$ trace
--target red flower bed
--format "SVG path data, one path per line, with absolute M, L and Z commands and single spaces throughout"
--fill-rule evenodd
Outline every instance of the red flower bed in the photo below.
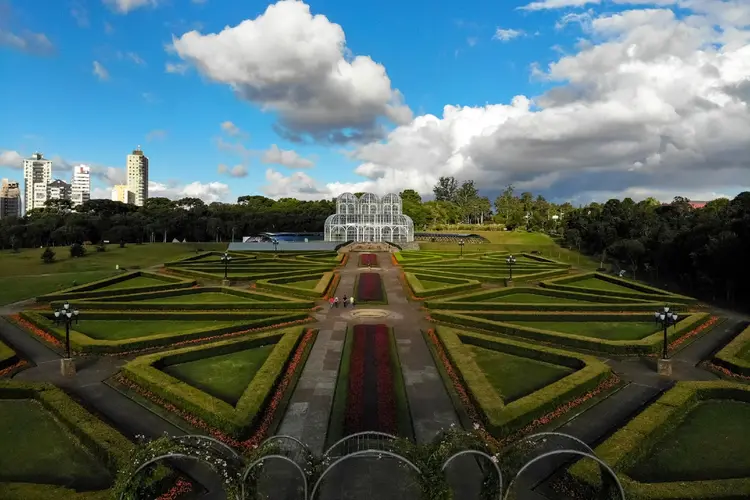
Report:
M 394 380 L 390 342 L 390 331 L 387 325 L 356 325 L 352 331 L 353 341 L 349 369 L 349 382 L 344 420 L 345 434 L 366 431 L 378 431 L 396 434 L 397 430 L 396 403 L 393 384 Z
M 705 330 L 712 327 L 720 318 L 716 316 L 711 316 L 709 320 L 675 340 L 668 345 L 668 351 L 673 351 L 685 342 L 691 338 L 699 334 Z
M 338 267 L 345 267 L 348 262 L 349 258 L 349 254 L 347 253 L 346 255 L 345 253 L 343 258 L 338 265 Z
M 183 479 L 178 479 L 175 484 L 170 490 L 159 496 L 157 500 L 179 500 L 182 496 L 192 492 L 193 490 L 193 485 L 189 482 Z
M 360 254 L 359 259 L 359 267 L 373 266 L 377 266 L 378 262 L 376 254 L 370 253 L 366 253 L 364 254 Z
M 21 360 L 16 363 L 1 370 L 0 371 L 0 377 L 4 377 L 3 376 L 11 373 L 27 365 L 27 361 Z
M 337 288 L 340 281 L 340 274 L 337 272 L 335 272 L 329 284 L 325 295 L 324 296 L 324 300 L 334 296 Z
M 385 298 L 384 296 L 382 279 L 379 273 L 360 273 L 358 279 L 356 294 L 356 298 L 358 302 L 383 302 Z
M 395 254 L 391 253 L 391 260 L 393 265 L 395 266 L 399 266 L 399 263 L 395 256 Z

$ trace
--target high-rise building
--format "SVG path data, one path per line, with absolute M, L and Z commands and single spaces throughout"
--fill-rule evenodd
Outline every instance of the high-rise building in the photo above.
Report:
M 134 194 L 129 190 L 127 185 L 114 185 L 112 191 L 112 201 L 116 201 L 124 203 L 134 203 Z
M 52 161 L 44 158 L 42 153 L 34 153 L 30 159 L 23 159 L 24 181 L 24 201 L 26 213 L 36 208 L 43 208 L 47 198 L 47 184 L 52 181 Z
M 139 145 L 131 154 L 127 156 L 127 182 L 128 190 L 133 193 L 134 203 L 137 206 L 143 206 L 148 198 L 149 160 L 144 154 Z
M 71 184 L 61 180 L 57 179 L 47 184 L 46 188 L 47 192 L 47 199 L 50 200 L 56 199 L 59 200 L 71 200 L 72 188 Z
M 20 217 L 22 212 L 21 193 L 20 187 L 18 182 L 9 182 L 8 179 L 2 179 L 2 183 L 0 186 L 0 219 L 7 217 Z
M 91 187 L 90 178 L 90 167 L 83 165 L 74 167 L 71 188 L 71 199 L 74 208 L 90 200 Z

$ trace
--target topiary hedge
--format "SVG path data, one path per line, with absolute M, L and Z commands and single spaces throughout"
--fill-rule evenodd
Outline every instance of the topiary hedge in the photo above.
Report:
M 610 367 L 596 358 L 564 351 L 481 334 L 439 327 L 436 332 L 447 353 L 450 360 L 459 373 L 475 405 L 479 409 L 489 431 L 497 437 L 505 437 L 569 401 L 588 392 L 611 374 Z M 488 380 L 464 344 L 470 344 L 515 355 L 564 366 L 575 369 L 573 373 L 547 386 L 508 404 L 504 402 L 501 395 Z
M 541 287 L 559 290 L 575 292 L 594 293 L 611 297 L 627 297 L 643 299 L 655 301 L 665 301 L 675 304 L 689 304 L 697 302 L 694 298 L 676 294 L 628 280 L 601 273 L 593 272 L 542 282 Z M 631 290 L 633 291 L 624 291 L 601 289 L 592 289 L 585 287 L 576 285 L 576 283 L 592 278 L 596 278 Z
M 663 332 L 659 331 L 638 340 L 607 340 L 522 326 L 504 322 L 499 320 L 511 321 L 521 319 L 543 321 L 540 314 L 529 313 L 473 312 L 454 312 L 434 310 L 430 313 L 433 319 L 447 324 L 463 326 L 488 331 L 502 335 L 560 345 L 570 348 L 620 355 L 640 355 L 658 352 L 662 346 Z M 679 321 L 676 327 L 668 328 L 668 342 L 673 341 L 709 320 L 709 313 L 693 313 Z M 630 317 L 632 321 L 653 321 L 653 315 L 618 315 L 614 313 L 596 313 L 596 319 L 600 321 L 623 321 Z M 592 320 L 592 313 L 581 315 L 573 313 L 543 314 L 544 318 L 555 321 L 571 321 Z
M 51 384 L 0 380 L 0 399 L 32 399 L 37 401 L 59 421 L 67 431 L 100 460 L 102 464 L 114 474 L 126 465 L 132 449 L 132 443 L 117 431 L 104 423 L 75 402 L 62 391 Z M 4 500 L 23 500 L 69 498 L 79 500 L 89 500 L 110 498 L 109 490 L 79 493 L 63 487 L 50 485 L 23 483 L 0 483 L 0 497 Z
M 20 360 L 15 351 L 0 340 L 0 371 L 11 366 L 15 364 Z
M 112 296 L 146 292 L 150 292 L 188 288 L 196 285 L 195 281 L 142 271 L 135 271 L 122 274 L 117 276 L 96 281 L 36 297 L 37 302 L 47 302 Z M 126 288 L 104 290 L 105 287 L 126 281 L 138 277 L 144 277 L 164 282 L 164 284 Z
M 728 399 L 750 403 L 750 386 L 731 382 L 711 381 L 703 382 L 679 382 L 662 396 L 595 449 L 596 455 L 613 468 L 625 488 L 628 500 L 672 500 L 737 499 L 750 498 L 750 478 L 650 483 L 641 483 L 628 476 L 627 472 L 650 454 L 663 438 L 676 428 L 700 401 Z M 569 469 L 570 476 L 583 485 L 592 488 L 597 488 L 600 483 L 599 467 L 593 461 L 585 460 L 577 463 Z
M 303 328 L 289 328 L 238 340 L 237 339 L 141 356 L 125 365 L 123 369 L 123 375 L 136 384 L 183 410 L 193 414 L 210 425 L 236 439 L 242 439 L 249 435 L 254 425 L 261 416 L 277 382 L 283 374 L 288 359 L 296 347 L 303 332 Z M 160 369 L 165 366 L 188 362 L 207 357 L 220 355 L 267 344 L 276 345 L 235 406 L 229 404 L 169 375 Z
M 185 331 L 151 335 L 144 337 L 116 340 L 108 340 L 96 339 L 76 330 L 74 323 L 70 329 L 70 342 L 73 350 L 88 353 L 113 353 L 149 349 L 181 342 L 196 340 L 242 332 L 287 325 L 294 322 L 303 322 L 311 319 L 306 312 L 278 312 L 271 314 L 267 312 L 171 312 L 135 311 L 88 311 L 81 314 L 80 322 L 88 319 L 121 320 L 159 320 L 172 319 L 182 321 L 193 319 L 200 320 L 237 321 L 231 325 L 197 329 Z M 65 326 L 55 324 L 51 313 L 42 313 L 34 311 L 21 312 L 21 318 L 61 341 L 65 341 Z
M 258 288 L 288 295 L 310 298 L 319 298 L 325 296 L 331 286 L 334 276 L 334 272 L 325 272 L 321 273 L 311 272 L 313 273 L 297 274 L 293 276 L 289 276 L 257 280 L 255 284 Z M 320 280 L 314 289 L 310 289 L 294 286 L 295 282 L 307 281 L 315 278 L 320 276 Z
M 741 332 L 741 333 L 722 349 L 714 355 L 713 363 L 729 370 L 732 372 L 745 377 L 750 377 L 750 356 L 746 356 L 746 352 L 750 350 L 750 323 Z
M 457 278 L 428 274 L 409 272 L 405 272 L 404 277 L 413 295 L 420 298 L 427 297 L 431 297 L 473 290 L 481 287 L 481 283 L 475 280 Z M 420 278 L 426 280 L 446 283 L 444 287 L 427 289 L 421 283 Z

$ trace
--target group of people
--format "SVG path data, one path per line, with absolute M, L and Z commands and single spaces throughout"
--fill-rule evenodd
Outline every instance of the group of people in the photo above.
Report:
M 344 294 L 342 302 L 345 309 L 349 303 L 353 309 L 355 305 L 355 301 L 354 296 L 348 298 Z M 338 307 L 339 305 L 339 297 L 337 296 L 335 297 L 329 297 L 329 303 L 331 308 Z

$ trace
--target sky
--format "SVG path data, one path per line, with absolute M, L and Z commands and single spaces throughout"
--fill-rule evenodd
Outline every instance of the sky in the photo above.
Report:
M 38 151 L 53 160 L 53 177 L 70 181 L 72 165 L 86 164 L 92 167 L 92 198 L 109 198 L 112 185 L 124 182 L 125 156 L 139 145 L 150 159 L 150 195 L 232 202 L 242 195 L 320 199 L 358 190 L 383 194 L 412 188 L 428 197 L 440 175 L 474 180 L 482 193 L 491 197 L 509 184 L 559 202 L 587 203 L 617 197 L 706 200 L 750 190 L 750 3 L 746 0 L 462 0 L 387 0 L 354 3 L 342 0 L 283 0 L 273 3 L 251 0 L 0 0 L 0 178 L 22 179 L 21 160 Z

